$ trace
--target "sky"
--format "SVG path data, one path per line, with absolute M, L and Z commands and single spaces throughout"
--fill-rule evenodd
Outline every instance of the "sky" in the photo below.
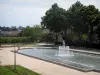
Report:
M 53 5 L 51 4 L 57 3 L 59 7 L 61 7 L 67 10 L 70 6 L 76 2 L 77 0 L 0 0 L 0 26 L 10 26 L 8 27 L 13 26 L 24 26 L 24 27 L 28 25 L 32 26 L 35 25 L 40 24 L 41 20 L 41 17 L 45 15 L 45 12 Z M 78 0 L 79 1 L 83 4 L 85 5 L 89 5 L 91 4 L 96 6 L 96 9 L 97 7 L 100 11 L 100 0 Z

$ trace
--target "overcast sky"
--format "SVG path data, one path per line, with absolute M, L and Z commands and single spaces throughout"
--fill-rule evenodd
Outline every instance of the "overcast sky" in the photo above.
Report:
M 67 10 L 71 5 L 77 1 L 77 0 L 0 0 L 0 26 L 25 26 L 29 25 L 32 26 L 36 24 L 40 24 L 41 20 L 41 17 L 44 16 L 46 11 L 50 8 L 52 4 L 56 3 L 61 7 Z M 86 5 L 92 4 L 95 5 L 99 10 L 100 8 L 100 0 L 78 0 L 79 1 L 83 4 Z

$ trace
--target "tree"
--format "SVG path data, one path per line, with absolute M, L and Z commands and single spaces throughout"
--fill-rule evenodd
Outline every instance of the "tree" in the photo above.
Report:
M 67 25 L 70 26 L 70 30 L 71 29 L 77 34 L 78 34 L 79 39 L 81 42 L 82 34 L 86 33 L 88 29 L 87 29 L 86 25 L 85 25 L 82 17 L 81 14 L 80 10 L 83 8 L 83 4 L 82 4 L 78 1 L 72 5 L 67 11 L 66 17 L 67 19 Z
M 98 39 L 99 45 L 100 43 L 100 25 L 98 25 L 96 31 Z
M 50 9 L 44 14 L 46 15 L 42 17 L 42 22 L 41 23 L 42 27 L 44 27 L 50 29 L 50 31 L 57 33 L 58 33 L 65 30 L 66 28 L 66 15 L 65 17 L 66 13 L 66 10 L 62 8 L 61 8 L 56 4 L 58 3 L 54 3 Z M 56 41 L 57 39 L 57 34 L 56 36 Z
M 27 27 L 23 29 L 22 35 L 28 37 L 30 37 L 32 41 L 36 41 L 40 39 L 42 34 L 42 30 L 40 26 L 38 25 L 31 27 L 27 26 Z
M 51 33 L 46 33 L 42 35 L 41 41 L 44 42 L 55 42 L 55 40 L 54 33 L 49 32 Z
M 27 27 L 23 29 L 23 36 L 30 36 L 31 28 L 30 26 L 25 26 Z
M 36 41 L 40 40 L 42 34 L 42 30 L 40 26 L 39 25 L 35 25 L 37 26 L 33 26 L 31 29 L 31 32 L 30 32 L 32 40 L 33 38 L 35 42 Z
M 92 37 L 92 36 L 94 32 L 94 27 L 98 25 L 99 23 L 99 16 L 98 18 L 99 13 L 98 9 L 96 9 L 94 5 L 90 5 L 88 6 L 84 6 L 81 10 L 81 15 L 83 19 L 85 25 L 87 25 L 88 29 L 89 36 L 90 44 L 92 44 L 92 40 L 93 42 Z
M 98 17 L 99 21 L 98 25 L 95 31 L 97 35 L 99 44 L 100 44 L 100 11 Z

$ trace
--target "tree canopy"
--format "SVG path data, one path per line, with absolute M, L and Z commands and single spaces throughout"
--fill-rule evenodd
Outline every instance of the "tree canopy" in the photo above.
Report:
M 95 34 L 99 35 L 99 32 L 95 33 L 96 29 L 98 30 L 96 31 L 100 31 L 100 30 L 97 29 L 100 29 L 99 25 L 100 23 L 100 12 L 94 5 L 90 5 L 86 6 L 82 4 L 80 3 L 82 2 L 77 1 L 77 2 L 73 4 L 70 8 L 66 10 L 62 8 L 61 8 L 56 4 L 58 3 L 54 3 L 51 7 L 51 8 L 46 11 L 45 16 L 42 17 L 42 21 L 41 23 L 42 27 L 49 29 L 49 30 L 57 33 L 60 32 L 65 31 L 65 32 L 70 29 L 72 31 L 76 34 L 78 34 L 77 37 L 79 37 L 81 39 L 83 39 L 81 38 L 87 36 L 87 41 L 89 38 L 91 45 L 93 42 L 93 35 Z M 65 38 L 67 38 L 66 35 Z
M 65 17 L 66 13 L 66 10 L 62 8 L 61 8 L 56 4 L 58 3 L 54 3 L 50 9 L 44 14 L 46 15 L 42 17 L 42 23 L 41 21 L 42 27 L 45 27 L 49 29 L 54 32 L 59 32 L 63 30 L 63 29 L 67 27 L 65 27 L 66 23 L 66 15 Z
M 33 41 L 35 41 L 39 40 L 41 35 L 42 35 L 42 30 L 40 26 L 38 25 L 32 27 L 28 26 L 27 27 L 23 29 L 22 34 L 22 36 L 26 36 L 30 37 Z

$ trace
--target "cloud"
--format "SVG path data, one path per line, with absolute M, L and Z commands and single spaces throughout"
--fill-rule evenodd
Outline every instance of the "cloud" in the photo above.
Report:
M 36 8 L 32 7 L 20 6 L 15 6 L 8 4 L 10 5 L 6 4 L 3 4 L 0 8 L 0 10 L 2 10 L 0 13 L 0 25 L 3 26 L 8 26 L 17 25 L 15 26 L 19 25 L 23 25 L 23 26 L 36 24 L 40 24 L 41 18 L 41 16 L 43 16 L 45 11 L 44 10 L 43 8 Z
M 8 4 L 9 2 L 9 0 L 0 0 L 0 4 Z

